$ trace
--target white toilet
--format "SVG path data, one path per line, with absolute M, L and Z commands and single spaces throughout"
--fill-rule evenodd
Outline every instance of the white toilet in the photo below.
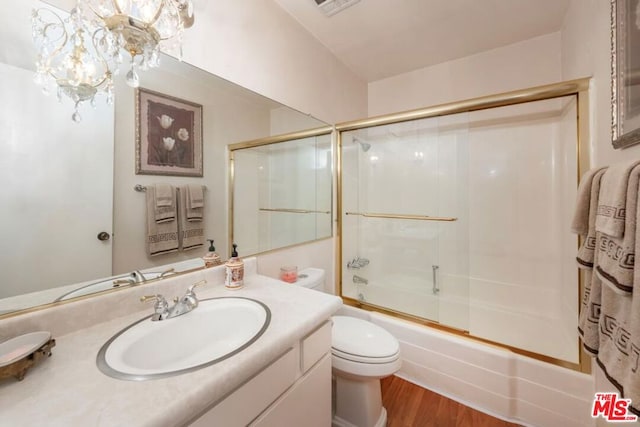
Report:
M 332 316 L 332 368 L 335 379 L 335 412 L 332 425 L 336 427 L 386 427 L 387 413 L 382 405 L 380 379 L 391 375 L 399 370 L 401 366 L 398 340 L 384 329 L 368 321 L 348 316 Z M 325 271 L 321 269 L 309 268 L 299 272 L 297 285 L 324 292 Z

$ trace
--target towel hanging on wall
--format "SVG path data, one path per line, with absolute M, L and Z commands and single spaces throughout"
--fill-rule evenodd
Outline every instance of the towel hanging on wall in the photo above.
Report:
M 600 193 L 596 217 L 596 231 L 600 234 L 597 248 L 599 261 L 595 271 L 603 281 L 623 292 L 631 292 L 633 288 L 633 280 L 636 236 L 636 224 L 638 193 L 638 188 L 640 180 L 640 162 L 634 162 L 615 165 L 607 169 L 602 178 Z
M 596 215 L 599 198 L 601 179 L 605 171 L 604 167 L 588 171 L 581 180 L 578 190 L 576 209 L 572 226 L 572 231 L 582 236 L 582 242 L 576 258 L 578 267 L 586 271 L 586 279 L 584 283 L 584 293 L 581 299 L 581 307 L 578 326 L 578 330 L 583 342 L 584 348 L 593 355 L 597 355 L 599 344 L 599 318 L 601 299 L 601 288 L 602 284 L 598 275 L 593 272 L 593 267 L 596 260 Z
M 180 246 L 181 250 L 185 251 L 204 247 L 204 196 L 201 186 L 191 185 L 186 185 L 179 188 L 179 200 L 180 236 Z M 189 207 L 191 190 L 195 187 L 199 187 L 200 198 L 202 206 L 191 209 Z M 191 219 L 189 216 L 189 211 L 191 211 Z M 197 190 L 193 192 L 198 194 Z
M 595 357 L 597 363 L 614 386 L 619 390 L 623 397 L 631 399 L 631 404 L 627 409 L 640 416 L 640 290 L 634 288 L 640 284 L 640 268 L 636 268 L 635 253 L 640 251 L 640 241 L 637 237 L 637 222 L 640 218 L 638 206 L 640 186 L 640 162 L 635 161 L 612 166 L 605 171 L 586 173 L 581 182 L 572 230 L 577 231 L 585 238 L 578 254 L 579 265 L 587 271 L 578 329 L 583 341 L 584 348 Z M 588 212 L 589 224 L 586 237 L 584 233 L 585 188 L 590 175 L 592 179 Z M 589 256 L 592 256 L 592 269 L 588 267 Z M 595 242 L 587 237 L 595 235 Z
M 177 215 L 176 202 L 176 190 L 172 185 L 166 184 L 157 184 L 154 186 L 155 194 L 155 202 L 154 206 L 155 216 L 155 220 L 157 223 L 168 222 L 176 220 Z
M 170 194 L 173 194 L 173 206 L 163 206 L 159 209 L 156 194 L 156 186 L 147 186 L 146 197 L 146 203 L 147 213 L 146 217 L 147 227 L 147 251 L 150 256 L 155 256 L 178 251 L 179 247 L 178 232 L 178 223 L 176 215 L 176 190 L 171 186 Z M 158 214 L 160 210 L 163 214 Z
M 202 185 L 195 185 L 191 184 L 184 187 L 182 187 L 186 189 L 186 217 L 187 221 L 202 221 L 203 217 L 204 203 L 204 193 Z

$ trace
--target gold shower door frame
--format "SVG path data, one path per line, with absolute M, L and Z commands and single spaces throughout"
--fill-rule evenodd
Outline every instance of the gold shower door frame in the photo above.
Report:
M 575 95 L 577 107 L 577 141 L 576 150 L 577 166 L 576 187 L 582 174 L 590 169 L 589 142 L 589 87 L 590 77 L 574 80 L 503 93 L 443 104 L 425 108 L 336 124 L 336 144 L 337 198 L 336 214 L 337 222 L 336 274 L 337 293 L 347 305 L 382 313 L 421 324 L 481 342 L 510 350 L 515 353 L 560 366 L 587 373 L 591 371 L 591 359 L 582 352 L 581 339 L 575 344 L 579 346 L 579 363 L 573 363 L 474 336 L 467 331 L 443 325 L 437 322 L 342 296 L 342 218 L 343 214 L 342 203 L 342 132 L 422 119 L 508 106 Z M 583 289 L 583 271 L 579 270 L 576 292 L 579 310 L 581 309 L 580 299 Z

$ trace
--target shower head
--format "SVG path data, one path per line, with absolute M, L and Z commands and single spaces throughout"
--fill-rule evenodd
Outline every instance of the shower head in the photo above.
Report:
M 353 140 L 355 142 L 359 144 L 364 152 L 366 152 L 371 148 L 371 144 L 364 142 L 359 139 L 354 137 Z

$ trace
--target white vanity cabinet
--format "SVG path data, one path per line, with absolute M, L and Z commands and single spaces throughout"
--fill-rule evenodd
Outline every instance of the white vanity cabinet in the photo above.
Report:
M 283 354 L 233 392 L 202 415 L 190 425 L 194 427 L 204 427 L 223 426 L 227 427 L 242 426 L 276 427 L 304 425 L 306 427 L 325 427 L 331 425 L 331 321 L 325 321 L 318 328 L 296 343 Z

